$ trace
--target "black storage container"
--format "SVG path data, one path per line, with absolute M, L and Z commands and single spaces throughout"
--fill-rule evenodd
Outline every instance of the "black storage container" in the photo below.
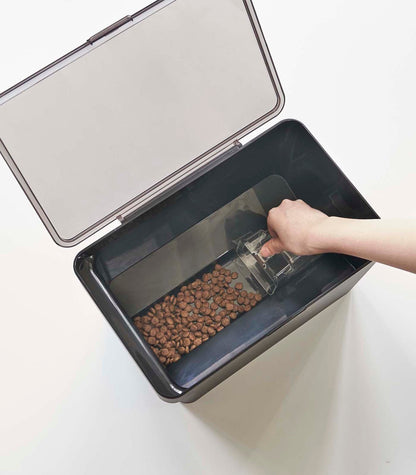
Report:
M 295 120 L 285 120 L 243 145 L 246 136 L 282 111 L 284 96 L 250 0 L 161 0 L 136 14 L 123 19 L 89 39 L 86 44 L 0 95 L 0 150 L 55 241 L 62 246 L 73 246 L 118 217 L 121 226 L 79 253 L 74 264 L 76 274 L 161 398 L 170 402 L 192 402 L 349 291 L 373 263 L 349 256 L 326 254 L 310 260 L 300 270 L 282 281 L 276 292 L 263 292 L 261 301 L 207 341 L 168 366 L 162 364 L 134 322 L 135 317 L 143 315 L 164 296 L 177 294 L 181 286 L 210 271 L 215 263 L 231 265 L 238 261 L 236 246 L 248 234 L 266 228 L 267 212 L 286 198 L 299 198 L 328 214 L 373 220 L 377 215 L 304 126 Z M 254 288 L 256 283 L 248 273 L 243 283 Z

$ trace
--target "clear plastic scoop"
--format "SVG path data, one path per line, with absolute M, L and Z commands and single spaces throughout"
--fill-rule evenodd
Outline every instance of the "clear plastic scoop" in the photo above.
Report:
M 259 230 L 257 232 L 243 236 L 237 243 L 236 248 L 237 255 L 242 263 L 247 269 L 251 275 L 259 285 L 267 294 L 272 295 L 276 290 L 281 280 L 297 272 L 313 261 L 318 256 L 298 256 L 288 252 L 284 251 L 271 257 L 265 258 L 260 254 L 261 249 L 266 242 L 272 238 L 266 230 Z

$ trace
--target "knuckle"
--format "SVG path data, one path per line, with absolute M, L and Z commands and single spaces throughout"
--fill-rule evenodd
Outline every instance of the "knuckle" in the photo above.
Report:
M 277 213 L 278 212 L 278 208 L 276 207 L 272 208 L 269 212 L 269 215 L 273 215 Z
M 293 206 L 295 202 L 289 199 L 285 199 L 283 200 L 281 205 L 283 209 L 285 209 L 289 208 Z

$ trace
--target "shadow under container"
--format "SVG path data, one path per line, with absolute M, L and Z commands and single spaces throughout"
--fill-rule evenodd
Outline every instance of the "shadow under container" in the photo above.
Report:
M 243 147 L 235 150 L 229 158 L 147 211 L 79 253 L 74 264 L 76 273 L 110 324 L 161 398 L 169 402 L 193 402 L 349 291 L 374 264 L 359 258 L 334 254 L 325 254 L 314 260 L 306 269 L 289 279 L 272 295 L 267 295 L 257 306 L 234 321 L 220 333 L 169 366 L 162 365 L 132 320 L 165 295 L 225 256 L 235 248 L 235 240 L 247 233 L 266 228 L 267 212 L 286 198 L 289 189 L 298 198 L 330 215 L 361 219 L 374 219 L 379 217 L 305 127 L 295 120 L 287 119 Z

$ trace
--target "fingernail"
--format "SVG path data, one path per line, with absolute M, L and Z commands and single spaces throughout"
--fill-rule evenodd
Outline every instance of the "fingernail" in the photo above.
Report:
M 269 249 L 265 246 L 261 249 L 260 253 L 261 255 L 261 256 L 266 258 L 271 256 L 272 254 Z

